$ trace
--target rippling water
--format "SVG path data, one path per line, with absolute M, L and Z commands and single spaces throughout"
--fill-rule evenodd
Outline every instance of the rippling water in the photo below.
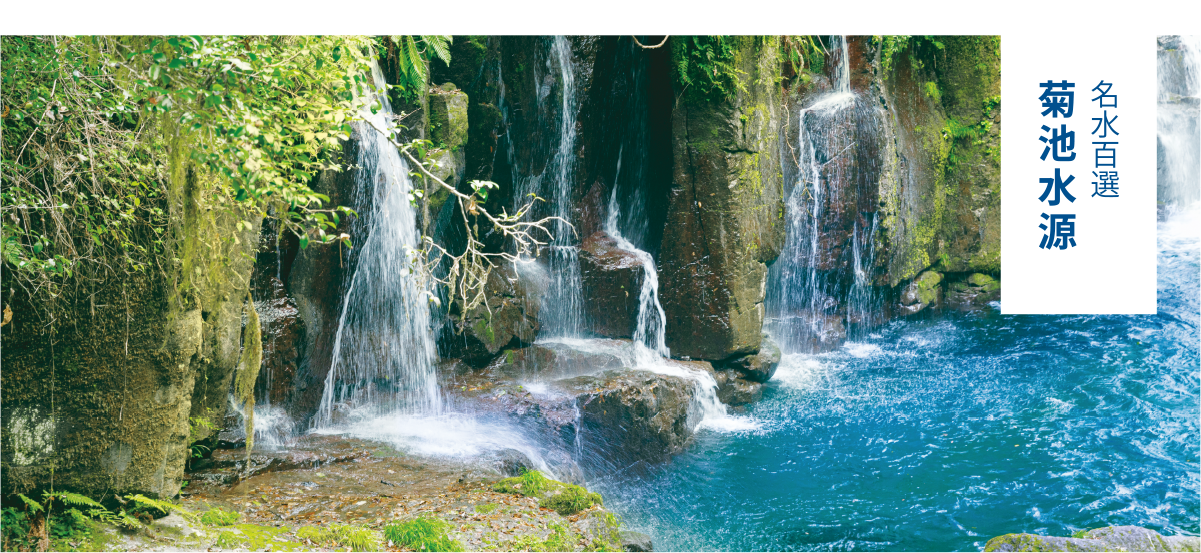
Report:
M 1158 316 L 1001 316 L 997 310 L 981 314 L 943 314 L 926 319 L 895 321 L 868 337 L 827 355 L 787 355 L 764 397 L 748 414 L 760 423 L 760 430 L 738 434 L 702 432 L 691 449 L 664 467 L 631 471 L 592 482 L 631 526 L 652 534 L 658 550 L 978 550 L 993 536 L 1013 532 L 1066 535 L 1083 528 L 1124 524 L 1146 526 L 1167 534 L 1198 534 L 1201 498 L 1199 410 L 1199 291 L 1198 214 L 1195 208 L 1160 225 Z

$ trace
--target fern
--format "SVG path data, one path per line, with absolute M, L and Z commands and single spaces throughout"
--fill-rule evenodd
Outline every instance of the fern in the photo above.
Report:
M 166 514 L 174 512 L 179 514 L 189 520 L 195 520 L 197 515 L 185 509 L 167 501 L 151 499 L 141 494 L 126 496 L 126 499 L 133 501 L 139 506 L 146 509 L 155 509 Z
M 424 93 L 428 85 L 429 71 L 427 62 L 431 59 L 431 55 L 449 65 L 451 58 L 449 46 L 454 39 L 449 35 L 392 35 L 391 40 L 396 48 L 395 56 L 398 62 L 400 86 L 409 97 Z
M 23 494 L 18 494 L 19 498 L 25 503 L 27 507 L 31 512 L 35 513 L 43 511 L 43 505 L 36 501 L 29 498 Z
M 66 504 L 78 507 L 90 507 L 103 508 L 103 506 L 98 502 L 86 496 L 80 494 L 69 492 L 59 492 L 56 496 Z

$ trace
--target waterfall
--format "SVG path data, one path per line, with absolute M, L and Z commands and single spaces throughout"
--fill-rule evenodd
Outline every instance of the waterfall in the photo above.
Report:
M 787 236 L 780 260 L 772 267 L 769 329 L 784 350 L 793 352 L 808 351 L 837 340 L 845 331 L 843 320 L 855 324 L 870 324 L 877 310 L 871 285 L 875 256 L 874 238 L 878 223 L 875 213 L 858 214 L 855 192 L 859 176 L 854 161 L 858 120 L 875 114 L 857 109 L 857 96 L 851 89 L 848 45 L 844 37 L 834 37 L 830 51 L 832 90 L 813 99 L 812 104 L 800 110 L 797 116 L 796 180 L 786 199 Z
M 351 233 L 356 245 L 349 258 L 351 271 L 335 336 L 332 361 L 316 420 L 318 427 L 334 424 L 334 413 L 342 404 L 376 413 L 436 414 L 442 409 L 435 373 L 436 348 L 431 330 L 428 298 L 409 273 L 410 255 L 420 244 L 415 211 L 408 198 L 412 186 L 408 166 L 388 137 L 375 129 L 391 129 L 393 114 L 386 95 L 386 84 L 378 64 L 372 63 L 372 77 L 380 107 L 375 113 L 363 111 L 363 121 L 353 123 L 357 148 L 353 205 L 359 215 L 352 225 Z
M 1198 113 L 1201 100 L 1201 35 L 1195 36 L 1161 37 L 1158 67 L 1157 139 L 1158 147 L 1158 194 L 1160 203 L 1169 211 L 1184 208 L 1196 202 L 1201 196 L 1201 134 L 1199 130 Z
M 550 224 L 553 237 L 547 251 L 551 281 L 542 313 L 542 335 L 547 336 L 579 336 L 583 328 L 582 284 L 578 255 L 578 239 L 570 223 L 572 219 L 572 194 L 575 178 L 577 135 L 577 120 L 579 105 L 578 92 L 570 42 L 563 36 L 555 36 L 550 45 L 546 66 L 549 73 L 557 73 L 559 89 L 558 137 L 557 146 L 542 174 L 525 177 L 515 174 L 514 212 L 529 201 L 529 194 L 535 194 L 547 200 L 541 208 L 549 209 L 549 214 L 563 219 Z M 555 99 L 548 84 L 539 84 L 538 101 L 542 105 Z M 512 140 L 508 140 L 510 160 L 515 159 Z M 510 162 L 515 172 L 519 164 Z M 502 104 L 502 113 L 508 116 Z
M 657 270 L 653 259 L 649 253 L 638 248 L 623 236 L 618 228 L 619 209 L 617 201 L 617 187 L 614 185 L 609 204 L 609 212 L 604 225 L 604 230 L 616 243 L 619 248 L 631 252 L 640 262 L 643 268 L 643 276 L 639 298 L 639 307 L 633 340 L 637 351 L 659 358 L 671 356 L 665 341 L 665 329 L 666 315 L 658 297 L 659 285 Z
M 693 382 L 697 390 L 692 406 L 700 424 L 720 429 L 743 430 L 755 427 L 746 421 L 729 417 L 725 406 L 717 397 L 717 383 L 713 376 L 707 372 L 684 366 L 670 361 L 670 352 L 665 342 L 666 315 L 658 297 L 659 285 L 657 270 L 652 256 L 623 237 L 618 227 L 620 210 L 617 199 L 616 180 L 610 197 L 608 213 L 602 229 L 616 242 L 618 247 L 631 253 L 639 260 L 643 268 L 643 275 L 639 296 L 639 308 L 633 340 L 633 358 L 625 362 L 630 367 L 682 378 Z M 618 164 L 618 176 L 621 168 L 619 149 Z

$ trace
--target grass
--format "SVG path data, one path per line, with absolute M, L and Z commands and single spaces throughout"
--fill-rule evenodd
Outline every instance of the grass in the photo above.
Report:
M 296 534 L 299 539 L 307 540 L 315 544 L 336 547 L 347 547 L 354 551 L 377 551 L 382 549 L 382 544 L 378 534 L 374 531 L 366 527 L 347 524 L 332 523 L 325 527 L 307 526 L 301 527 Z
M 418 518 L 385 526 L 383 530 L 386 538 L 398 546 L 412 549 L 418 551 L 430 551 L 451 552 L 464 551 L 464 546 L 459 542 L 450 538 L 447 532 L 450 527 L 449 523 L 439 518 L 420 516 Z M 497 504 L 491 504 L 494 510 Z
M 493 490 L 502 493 L 508 493 L 541 498 L 538 506 L 554 510 L 565 517 L 588 509 L 595 505 L 603 505 L 601 496 L 576 485 L 563 483 L 547 478 L 539 471 L 528 471 L 521 475 L 500 480 L 493 485 Z
M 201 514 L 199 518 L 201 523 L 212 526 L 233 526 L 239 519 L 241 514 L 235 511 L 228 511 L 220 507 L 209 510 Z
M 501 549 L 508 551 L 529 551 L 533 552 L 572 551 L 577 537 L 570 533 L 564 525 L 556 524 L 551 526 L 551 532 L 544 540 L 533 535 L 527 535 L 512 539 L 503 543 Z
M 602 499 L 599 494 L 590 492 L 579 486 L 568 484 L 563 484 L 563 488 L 558 493 L 546 496 L 539 503 L 540 507 L 551 509 L 564 516 L 569 516 L 588 509 L 595 505 L 602 505 Z
M 528 471 L 519 476 L 506 478 L 497 482 L 493 485 L 493 490 L 497 492 L 523 495 L 529 497 L 534 497 L 563 484 L 547 478 L 539 471 Z

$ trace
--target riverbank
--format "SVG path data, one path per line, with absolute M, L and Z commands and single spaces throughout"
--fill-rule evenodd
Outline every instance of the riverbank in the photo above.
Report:
M 617 517 L 596 503 L 573 513 L 539 496 L 526 496 L 501 483 L 506 474 L 521 470 L 519 460 L 496 458 L 465 462 L 409 455 L 382 444 L 333 436 L 305 436 L 280 452 L 255 452 L 251 457 L 251 476 L 239 479 L 237 474 L 244 473 L 245 451 L 240 449 L 214 451 L 210 467 L 192 473 L 178 504 L 186 513 L 174 513 L 132 532 L 95 522 L 90 537 L 64 544 L 75 550 L 145 551 L 300 550 L 366 550 L 411 551 L 418 542 L 399 543 L 387 527 L 409 529 L 409 535 L 424 533 L 426 540 L 441 539 L 439 550 L 492 551 L 554 551 L 649 550 L 649 537 L 621 530 Z

